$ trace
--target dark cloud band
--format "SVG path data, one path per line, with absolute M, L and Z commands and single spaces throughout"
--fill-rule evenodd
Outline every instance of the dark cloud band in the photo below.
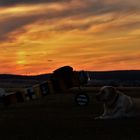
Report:
M 113 20 L 117 20 L 117 18 L 120 18 L 120 15 L 130 14 L 130 10 L 132 13 L 136 11 L 139 11 L 139 5 L 132 5 L 129 3 L 125 4 L 119 3 L 116 4 L 112 3 L 109 4 L 105 2 L 107 0 L 103 0 L 95 1 L 87 0 L 85 4 L 82 0 L 81 2 L 84 6 L 83 7 L 77 6 L 74 5 L 73 0 L 0 0 L 0 5 L 6 6 L 10 5 L 19 4 L 30 4 L 43 3 L 58 2 L 56 3 L 67 1 L 72 1 L 72 4 L 66 3 L 62 6 L 67 7 L 61 10 L 55 10 L 55 9 L 47 11 L 47 10 L 38 11 L 29 13 L 25 15 L 21 15 L 9 16 L 9 18 L 1 20 L 0 23 L 0 29 L 1 27 L 0 36 L 0 40 L 3 40 L 3 38 L 7 38 L 8 34 L 18 30 L 29 24 L 32 24 L 41 20 L 48 20 L 55 19 L 56 21 L 59 20 L 66 18 L 77 18 L 75 19 L 82 18 L 80 19 L 85 18 L 92 16 L 98 16 L 110 13 L 114 13 L 116 14 L 115 18 L 111 19 L 111 21 L 109 20 L 110 21 L 105 20 L 107 23 L 112 21 Z M 104 21 L 98 22 L 97 20 L 97 23 L 93 22 L 89 22 L 84 24 L 66 24 L 61 26 L 57 26 L 52 30 L 59 31 L 68 31 L 77 29 L 80 30 L 84 30 L 88 29 L 94 25 L 97 24 L 104 24 Z M 129 23 L 125 25 L 120 25 L 116 27 L 117 29 L 120 28 L 124 29 L 125 28 L 130 28 L 128 27 L 135 28 L 133 27 L 139 28 L 139 22 L 132 22 L 134 23 Z M 75 0 L 75 1 L 79 1 L 77 0 Z
M 21 4 L 33 4 L 46 3 L 60 2 L 68 2 L 71 0 L 0 0 L 0 6 L 5 6 L 3 7 L 7 6 L 11 6 Z

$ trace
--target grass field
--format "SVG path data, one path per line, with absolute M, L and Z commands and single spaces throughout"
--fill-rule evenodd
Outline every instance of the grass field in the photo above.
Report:
M 94 93 L 94 91 L 90 89 L 91 90 L 86 90 L 90 98 L 89 105 L 84 107 L 77 106 L 74 100 L 75 96 L 77 92 L 76 90 L 70 91 L 70 93 L 64 94 L 55 94 L 46 96 L 45 98 L 15 105 L 5 108 L 1 107 L 0 112 L 0 138 L 3 140 L 7 139 L 10 140 L 57 140 L 61 139 L 62 140 L 91 140 L 89 139 L 96 140 L 140 140 L 140 119 L 112 120 L 94 120 L 94 117 L 99 115 L 102 111 L 102 106 L 95 101 L 95 93 L 97 92 L 97 88 Z M 133 94 L 132 91 L 127 94 L 132 94 L 132 96 L 138 97 L 139 90 L 133 90 Z

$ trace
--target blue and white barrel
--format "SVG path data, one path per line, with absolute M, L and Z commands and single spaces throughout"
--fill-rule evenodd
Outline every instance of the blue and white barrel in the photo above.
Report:
M 50 92 L 48 82 L 43 82 L 45 83 L 41 83 L 40 86 L 41 94 L 44 96 L 50 94 Z
M 26 88 L 25 91 L 25 95 L 26 101 L 34 99 L 36 99 L 36 95 L 34 91 L 33 87 L 28 87 L 30 88 Z

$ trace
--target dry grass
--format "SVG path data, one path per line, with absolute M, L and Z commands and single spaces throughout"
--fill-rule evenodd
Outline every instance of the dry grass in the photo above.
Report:
M 97 140 L 104 140 L 102 139 L 111 140 L 140 140 L 140 134 L 139 132 L 140 128 L 140 119 L 118 120 L 110 120 L 106 121 L 100 120 L 94 120 L 94 117 L 100 114 L 102 110 L 101 104 L 96 103 L 94 96 L 97 90 L 95 92 L 91 91 L 87 91 L 90 98 L 90 102 L 88 106 L 84 107 L 80 107 L 76 105 L 74 101 L 75 95 L 77 91 L 64 94 L 60 94 L 50 95 L 47 96 L 43 99 L 19 104 L 15 106 L 12 106 L 6 109 L 4 108 L 0 110 L 0 125 L 1 139 L 14 140 L 40 140 L 44 139 L 51 140 L 59 140 L 57 139 L 66 140 L 83 140 L 87 139 L 88 140 L 92 139 Z

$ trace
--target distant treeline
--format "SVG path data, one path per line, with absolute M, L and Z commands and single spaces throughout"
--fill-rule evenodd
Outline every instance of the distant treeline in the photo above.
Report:
M 91 79 L 104 80 L 121 80 L 125 81 L 138 80 L 139 82 L 140 78 L 140 70 L 121 70 L 117 71 L 91 71 L 90 70 L 89 75 Z
M 90 71 L 88 72 L 91 79 L 105 80 L 112 79 L 127 80 L 140 80 L 140 70 L 119 70 L 117 71 Z M 45 74 L 33 76 L 26 76 L 20 75 L 4 74 L 0 74 L 0 80 L 5 79 L 17 79 L 30 80 L 28 79 L 32 80 L 30 79 L 35 80 L 41 80 L 49 78 L 52 75 L 50 74 Z
M 8 74 L 0 74 L 0 80 L 7 79 L 13 79 L 26 80 L 40 80 L 38 81 L 42 80 L 45 80 L 50 77 L 51 74 L 45 74 L 33 76 L 20 75 Z

